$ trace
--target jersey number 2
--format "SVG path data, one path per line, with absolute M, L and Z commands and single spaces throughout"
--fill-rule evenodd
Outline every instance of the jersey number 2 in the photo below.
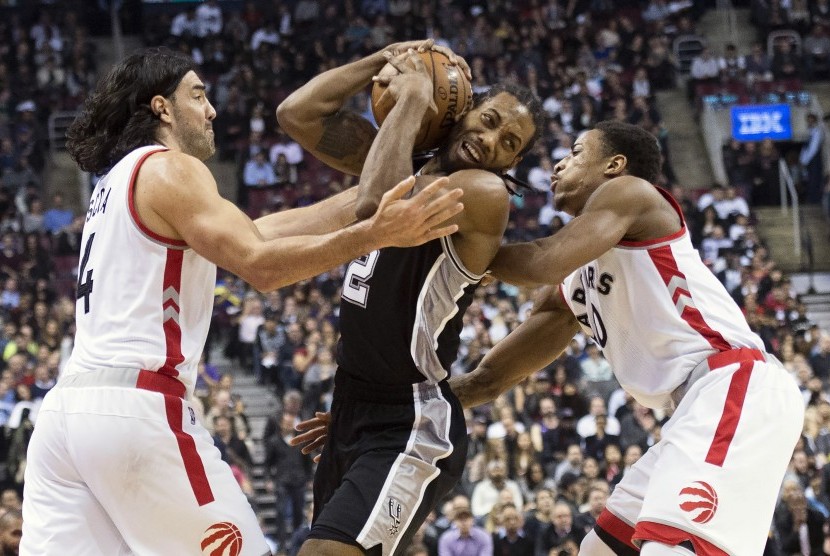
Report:
M 367 283 L 372 276 L 379 255 L 379 251 L 374 251 L 366 255 L 353 261 L 349 266 L 344 279 L 342 291 L 342 297 L 348 301 L 365 308 L 370 287 Z
M 90 307 L 90 296 L 93 290 L 92 269 L 86 269 L 89 260 L 92 244 L 96 233 L 91 233 L 84 248 L 84 253 L 82 258 L 78 275 L 78 281 L 76 291 L 76 300 L 84 299 L 84 314 L 89 313 Z

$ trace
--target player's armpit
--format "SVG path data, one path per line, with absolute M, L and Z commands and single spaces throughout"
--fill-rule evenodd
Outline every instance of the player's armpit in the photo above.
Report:
M 467 374 L 451 378 L 448 383 L 465 408 L 473 407 L 491 401 L 523 380 L 528 376 L 550 364 L 567 346 L 579 327 L 572 313 L 560 300 L 557 286 L 543 290 L 530 317 L 491 350 L 487 354 L 475 370 Z

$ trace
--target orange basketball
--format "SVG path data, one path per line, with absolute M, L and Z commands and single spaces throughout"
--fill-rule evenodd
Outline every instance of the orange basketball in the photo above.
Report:
M 420 152 L 439 147 L 447 136 L 455 121 L 456 116 L 465 112 L 472 106 L 472 91 L 471 84 L 459 67 L 451 64 L 446 56 L 438 51 L 429 50 L 424 52 L 419 52 L 428 72 L 432 74 L 433 88 L 433 97 L 438 112 L 425 116 L 415 143 L 414 152 Z M 391 95 L 382 96 L 386 89 L 385 85 L 375 82 L 372 91 L 372 111 L 378 126 L 382 124 L 394 105 Z M 378 75 L 394 74 L 398 71 L 388 63 Z

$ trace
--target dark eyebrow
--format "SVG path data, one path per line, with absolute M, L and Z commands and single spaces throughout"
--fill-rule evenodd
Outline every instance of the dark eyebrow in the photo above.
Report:
M 192 90 L 195 90 L 206 91 L 206 86 L 203 84 L 195 84 L 197 85 L 193 85 Z

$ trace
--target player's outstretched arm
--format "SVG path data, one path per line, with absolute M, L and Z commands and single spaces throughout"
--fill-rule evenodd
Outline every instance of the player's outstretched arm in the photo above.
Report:
M 356 221 L 355 212 L 357 193 L 357 187 L 352 187 L 311 205 L 273 213 L 259 218 L 254 222 L 260 234 L 266 240 L 295 235 L 319 235 L 333 232 L 352 224 Z
M 433 93 L 433 83 L 422 59 L 410 49 L 396 57 L 385 51 L 388 61 L 399 73 L 387 80 L 386 95 L 390 95 L 394 101 L 394 105 L 378 132 L 369 151 L 361 173 L 355 214 L 359 220 L 371 217 L 375 212 L 384 193 L 402 179 L 413 173 L 412 156 L 416 139 L 425 113 L 430 109 L 434 110 Z
M 141 215 L 149 217 L 155 226 L 170 229 L 166 234 L 183 240 L 198 253 L 220 266 L 234 272 L 260 291 L 269 291 L 316 275 L 368 252 L 387 246 L 406 247 L 420 244 L 456 231 L 458 226 L 441 224 L 464 208 L 459 201 L 463 191 L 454 189 L 444 193 L 446 178 L 438 179 L 409 199 L 404 199 L 415 183 L 414 176 L 401 182 L 384 196 L 377 213 L 372 218 L 329 234 L 292 236 L 266 240 L 259 232 L 255 224 L 236 207 L 219 195 L 216 184 L 207 167 L 195 158 L 171 151 L 157 154 L 146 161 L 139 175 L 136 199 Z
M 610 180 L 601 186 L 590 198 L 582 212 L 554 235 L 530 242 L 519 243 L 503 246 L 497 254 L 490 268 L 491 272 L 501 280 L 520 286 L 557 285 L 578 268 L 594 260 L 619 243 L 638 221 L 655 203 L 654 196 L 660 197 L 652 185 L 638 178 L 624 176 Z
M 530 317 L 489 351 L 474 371 L 448 379 L 450 386 L 465 408 L 469 408 L 489 402 L 516 385 L 530 375 L 551 363 L 565 348 L 578 330 L 578 324 L 572 313 L 559 296 L 558 287 L 548 287 L 543 290 Z

